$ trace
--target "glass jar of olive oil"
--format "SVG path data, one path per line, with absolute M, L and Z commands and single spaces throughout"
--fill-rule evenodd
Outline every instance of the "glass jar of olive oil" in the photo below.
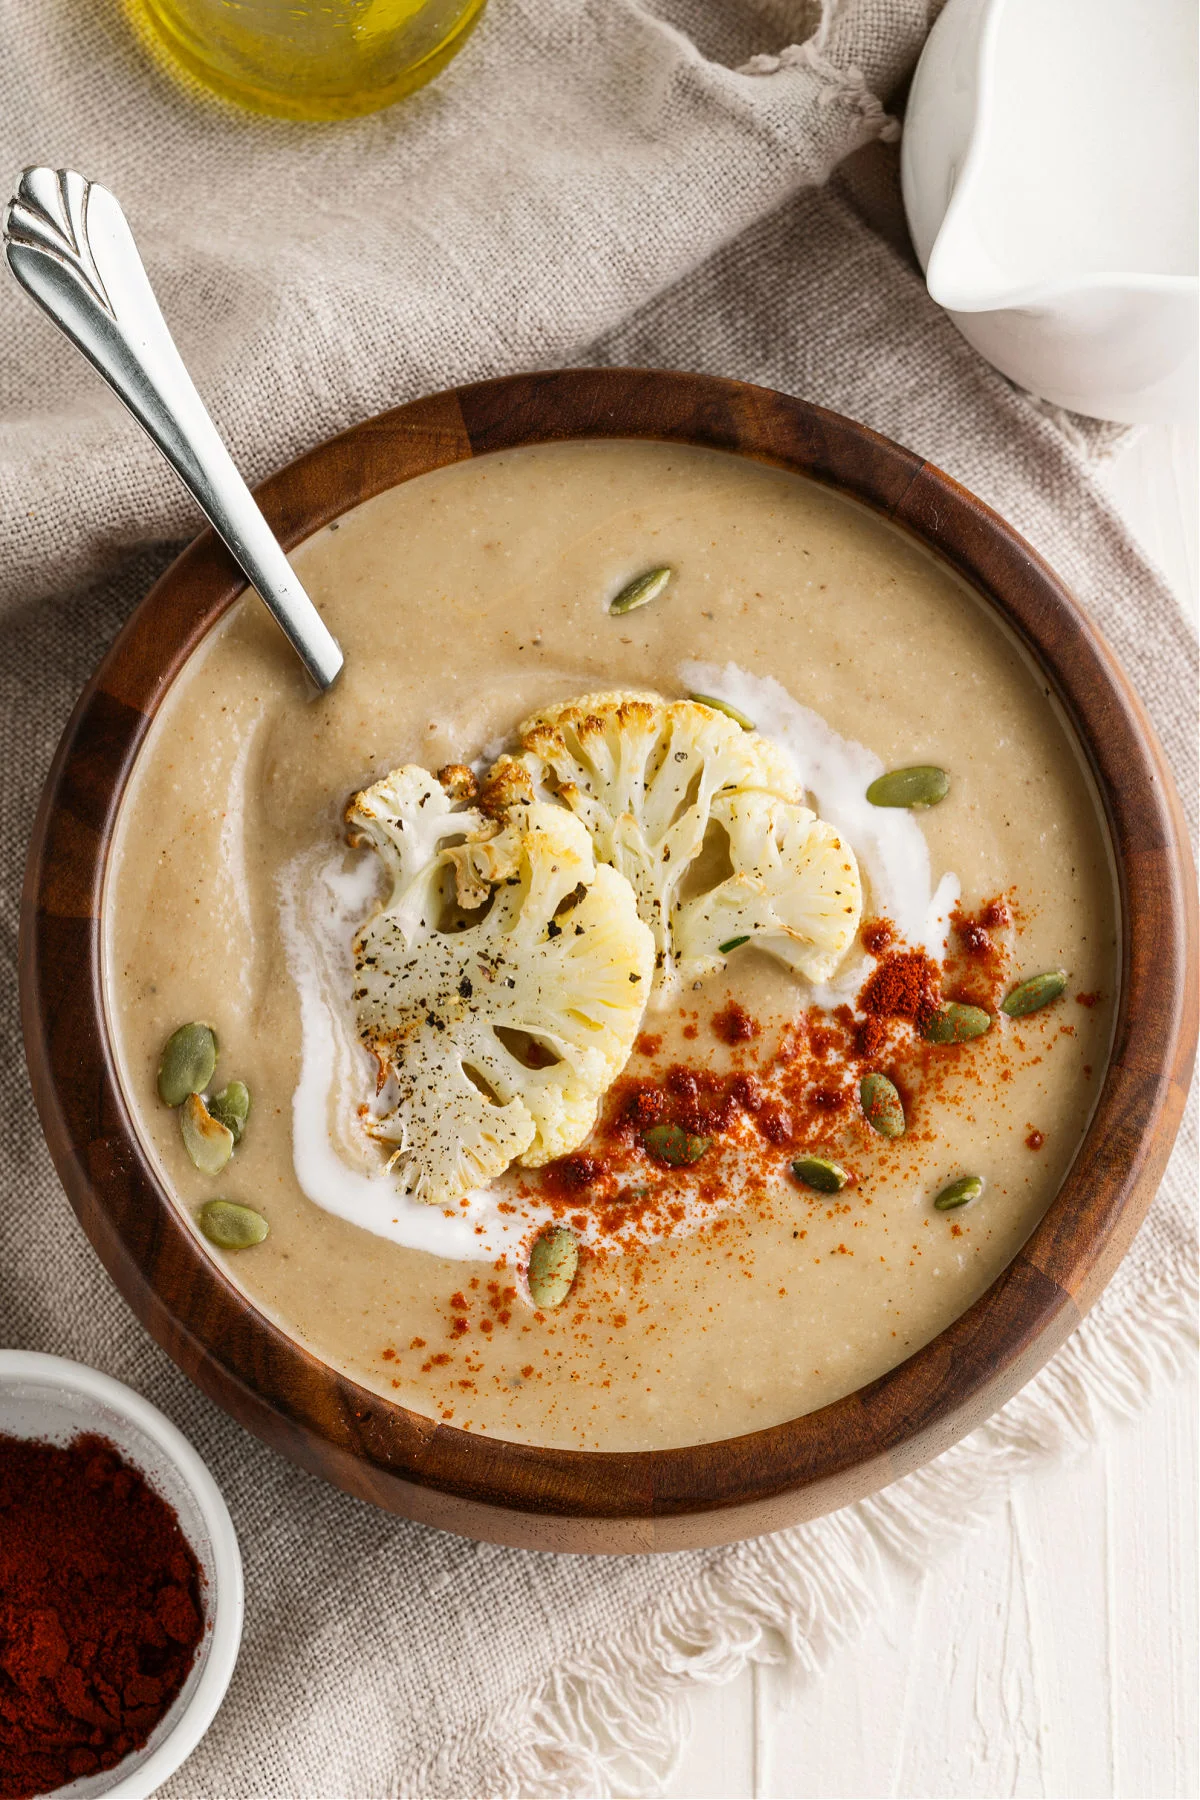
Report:
M 124 0 L 143 40 L 221 96 L 257 110 L 296 119 L 319 120 L 352 117 L 387 106 L 432 79 L 458 51 L 481 13 L 487 0 Z

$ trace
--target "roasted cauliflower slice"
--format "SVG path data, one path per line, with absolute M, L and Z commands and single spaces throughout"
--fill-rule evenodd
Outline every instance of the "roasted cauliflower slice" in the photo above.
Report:
M 773 744 L 710 707 L 688 700 L 669 702 L 653 692 L 616 692 L 591 695 L 546 709 L 521 723 L 517 755 L 499 759 L 484 786 L 482 800 L 487 809 L 503 811 L 525 800 L 554 798 L 568 807 L 590 832 L 598 858 L 616 868 L 633 886 L 640 914 L 653 931 L 660 983 L 670 985 L 675 971 L 671 923 L 680 885 L 703 848 L 716 796 L 758 789 L 803 799 L 791 766 Z
M 826 979 L 854 937 L 862 904 L 856 859 L 842 840 L 804 805 L 803 791 L 789 758 L 769 739 L 698 700 L 668 701 L 653 692 L 598 693 L 547 708 L 520 725 L 518 751 L 496 763 L 482 789 L 481 805 L 502 817 L 518 806 L 557 798 L 588 828 L 598 857 L 626 877 L 637 896 L 638 910 L 654 934 L 657 983 L 666 992 L 686 978 L 721 966 L 720 944 L 745 936 L 812 980 Z M 730 854 L 723 867 L 718 854 L 725 840 Z
M 453 1204 L 472 1188 L 495 1179 L 515 1158 L 532 1167 L 576 1148 L 593 1125 L 599 1100 L 629 1056 L 653 980 L 653 941 L 627 881 L 596 858 L 585 827 L 558 804 L 529 804 L 502 821 L 455 802 L 426 770 L 406 766 L 355 797 L 346 811 L 351 840 L 373 844 L 391 874 L 392 890 L 354 938 L 355 1002 L 361 1039 L 377 1060 L 384 1113 L 366 1116 L 371 1135 L 396 1147 L 393 1161 L 403 1191 L 432 1204 Z
M 680 975 L 690 978 L 720 969 L 725 959 L 721 946 L 746 939 L 816 983 L 828 981 L 854 940 L 861 919 L 861 888 L 855 856 L 835 829 L 804 807 L 768 794 L 742 793 L 717 797 L 712 816 L 727 832 L 733 875 L 675 909 L 672 926 Z

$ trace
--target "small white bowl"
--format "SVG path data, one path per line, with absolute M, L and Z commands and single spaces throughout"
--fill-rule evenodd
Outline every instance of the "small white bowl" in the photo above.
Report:
M 143 1747 L 115 1768 L 79 1779 L 55 1791 L 55 1800 L 146 1799 L 184 1762 L 206 1732 L 222 1701 L 236 1662 L 243 1623 L 243 1574 L 237 1539 L 226 1505 L 210 1473 L 189 1443 L 162 1413 L 126 1385 L 83 1365 L 47 1354 L 0 1349 L 0 1434 L 64 1444 L 83 1431 L 104 1435 L 174 1509 L 204 1573 L 205 1630 L 192 1667 L 182 1689 Z

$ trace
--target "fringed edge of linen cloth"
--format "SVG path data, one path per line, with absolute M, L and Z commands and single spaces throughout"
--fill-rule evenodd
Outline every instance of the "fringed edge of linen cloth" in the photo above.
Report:
M 897 141 L 900 134 L 900 122 L 888 113 L 880 99 L 871 89 L 862 70 L 853 64 L 842 68 L 824 54 L 824 49 L 833 17 L 833 8 L 829 0 L 825 0 L 819 28 L 812 38 L 787 46 L 778 53 L 761 53 L 752 57 L 737 70 L 740 75 L 761 77 L 770 76 L 788 69 L 801 69 L 811 72 L 824 84 L 818 93 L 818 104 L 825 106 L 841 103 L 860 116 L 857 131 L 848 151 L 876 138 L 889 143 Z
M 508 1710 L 500 1737 L 494 1727 L 461 1740 L 396 1793 L 459 1800 L 465 1795 L 572 1797 L 654 1792 L 671 1774 L 683 1738 L 687 1691 L 696 1683 L 724 1684 L 753 1662 L 789 1665 L 800 1678 L 818 1674 L 839 1649 L 855 1640 L 878 1609 L 881 1590 L 896 1570 L 916 1573 L 968 1537 L 1001 1504 L 1012 1481 L 1048 1455 L 1078 1457 L 1090 1446 L 1102 1421 L 1136 1415 L 1157 1382 L 1186 1368 L 1196 1344 L 1197 1272 L 1189 1253 L 1182 1251 L 1130 1300 L 1110 1288 L 1049 1365 L 999 1413 L 929 1465 L 862 1502 L 793 1530 L 753 1541 L 688 1584 L 686 1596 L 665 1602 L 619 1639 L 574 1659 Z

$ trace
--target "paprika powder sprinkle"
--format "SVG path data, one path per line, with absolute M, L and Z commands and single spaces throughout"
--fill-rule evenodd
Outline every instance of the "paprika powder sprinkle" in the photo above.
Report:
M 32 1800 L 82 1776 L 113 1768 L 143 1745 L 178 1693 L 192 1665 L 203 1630 L 199 1564 L 174 1511 L 106 1438 L 81 1434 L 65 1447 L 0 1435 L 0 1797 L 4 1800 Z
M 902 1019 L 918 1023 L 937 1008 L 940 974 L 938 967 L 923 951 L 886 951 L 859 994 L 859 1009 L 870 1017 Z
M 721 1041 L 731 1046 L 750 1041 L 758 1034 L 760 1028 L 757 1021 L 736 1001 L 730 1001 L 724 1008 L 713 1015 L 712 1028 Z

